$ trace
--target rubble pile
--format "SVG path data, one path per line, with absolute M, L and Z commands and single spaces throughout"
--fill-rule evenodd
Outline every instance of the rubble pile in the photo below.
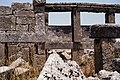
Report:
M 44 67 L 39 76 L 38 80 L 83 80 L 85 77 L 83 73 L 82 73 L 78 64 L 74 61 L 69 60 L 65 59 L 66 57 L 65 56 L 61 54 L 57 54 L 57 52 L 53 51 L 51 51 L 52 55 L 51 53 L 50 55 L 46 62 Z M 65 57 L 62 57 L 63 56 Z

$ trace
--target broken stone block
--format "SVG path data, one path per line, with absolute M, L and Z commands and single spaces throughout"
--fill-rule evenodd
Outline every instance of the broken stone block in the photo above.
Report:
M 7 14 L 12 14 L 12 11 L 10 7 L 6 6 L 0 6 L 0 16 L 2 14 L 3 15 L 7 15 L 5 14 L 9 15 Z
M 14 30 L 15 30 L 15 17 L 12 15 L 8 16 L 0 16 L 0 30 L 6 31 L 7 29 L 7 31 Z
M 100 71 L 98 76 L 100 77 L 100 80 L 119 80 L 120 79 L 120 75 L 117 71 L 111 72 L 104 70 L 102 70 Z
M 3 66 L 1 67 L 0 68 L 0 74 L 9 70 L 11 69 L 7 66 Z
M 14 72 L 16 76 L 23 74 L 29 71 L 29 69 L 19 67 L 17 68 L 16 68 Z
M 33 10 L 33 5 L 29 3 L 13 3 L 11 6 L 12 10 L 24 10 L 22 9 L 27 10 Z
M 19 58 L 10 64 L 9 67 L 10 69 L 14 69 L 14 68 L 18 67 L 18 66 L 26 63 L 26 61 L 20 57 Z
M 43 69 L 40 74 L 37 80 L 45 80 L 49 79 L 54 80 L 83 80 L 85 77 L 81 71 L 78 64 L 74 61 L 69 61 L 71 60 L 66 61 L 62 60 L 62 58 L 56 53 L 54 53 L 50 55 L 45 64 Z

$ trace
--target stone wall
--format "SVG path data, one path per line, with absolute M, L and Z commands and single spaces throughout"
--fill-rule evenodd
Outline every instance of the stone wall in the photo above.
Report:
M 26 33 L 32 33 L 30 34 L 37 32 L 36 25 L 36 15 L 33 9 L 33 5 L 29 3 L 14 3 L 10 6 L 12 7 L 6 6 L 0 6 L 0 33 L 21 33 L 19 34 L 18 35 L 18 36 L 12 35 L 12 37 L 16 38 L 17 40 L 17 37 L 23 35 L 19 35 L 23 33 L 24 33 L 28 34 Z M 19 43 L 7 43 L 6 42 L 7 46 L 6 48 L 5 43 L 0 43 L 0 66 L 7 65 L 11 64 L 13 61 L 20 57 L 21 57 L 25 60 L 31 64 L 29 65 L 36 67 L 36 70 L 38 66 L 40 71 L 40 69 L 41 69 L 46 59 L 45 51 L 43 49 L 44 43 L 38 43 L 40 44 L 34 43 L 21 43 L 17 42 Z M 7 48 L 7 54 L 5 51 Z M 24 37 L 26 37 L 25 35 Z
M 33 4 L 27 3 L 13 3 L 10 7 L 8 6 L 0 6 L 0 43 L 0 66 L 7 65 L 11 64 L 13 61 L 20 57 L 21 57 L 28 62 L 29 62 L 30 65 L 35 67 L 36 69 L 41 70 L 46 60 L 47 56 L 45 52 L 45 41 L 48 42 L 72 42 L 72 27 L 66 27 L 62 26 L 60 27 L 52 26 L 48 26 L 48 16 L 47 12 L 44 11 L 44 7 L 33 8 Z M 82 43 L 84 48 L 90 48 L 92 47 L 86 46 L 86 41 L 88 45 L 90 41 L 90 44 L 92 44 L 88 36 L 87 28 L 83 28 L 83 41 Z M 3 43 L 5 42 L 10 42 L 8 43 Z M 87 39 L 87 41 L 85 40 Z M 43 7 L 43 4 L 42 5 Z

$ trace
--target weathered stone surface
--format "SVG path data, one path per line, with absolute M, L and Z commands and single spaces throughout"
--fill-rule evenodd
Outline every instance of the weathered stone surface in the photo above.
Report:
M 20 57 L 19 58 L 12 62 L 9 66 L 10 69 L 13 69 L 21 65 L 26 63 L 26 61 Z
M 12 11 L 10 7 L 6 6 L 0 6 L 0 15 L 12 14 Z
M 113 44 L 115 44 L 111 41 L 113 40 L 103 39 L 101 46 L 102 47 L 102 51 L 103 63 L 103 69 L 109 71 L 113 70 L 112 69 L 112 59 L 114 59 L 115 58 L 114 51 L 115 48 Z
M 112 63 L 113 71 L 118 71 L 120 74 L 120 58 L 116 58 L 112 60 Z
M 120 25 L 110 24 L 107 24 L 103 25 L 95 25 L 91 26 L 90 35 L 91 33 L 90 38 L 120 38 Z
M 11 30 L 15 30 L 15 17 L 12 15 L 8 16 L 0 16 L 0 30 L 6 30 L 4 31 L 8 30 L 7 31 Z
M 97 12 L 95 13 L 101 12 L 105 12 L 105 13 L 110 11 L 111 12 L 116 13 L 120 13 L 119 8 L 120 10 L 120 5 L 108 4 L 104 4 L 90 3 L 67 3 L 63 2 L 65 3 L 46 3 L 46 12 L 65 12 L 69 11 L 69 12 L 73 10 L 73 8 L 75 8 L 80 11 L 83 12 Z
M 17 68 L 16 68 L 14 72 L 16 76 L 22 75 L 23 74 L 29 71 L 29 69 L 20 67 L 19 67 Z
M 44 42 L 46 39 L 46 35 L 44 35 L 40 33 L 36 33 L 22 32 L 23 33 L 19 32 L 15 32 L 11 33 L 0 33 L 0 42 Z
M 50 43 L 46 42 L 48 43 L 45 43 L 45 49 L 73 49 L 73 43 L 72 42 L 68 42 L 58 43 L 60 42 L 53 43 L 55 42 Z
M 35 17 L 35 15 L 34 11 L 30 10 L 16 10 L 15 12 L 15 16 L 26 16 Z
M 20 24 L 32 24 L 33 23 L 34 25 L 35 21 L 35 18 L 34 17 L 22 16 L 18 16 L 17 18 L 17 22 L 15 23 Z
M 65 61 L 64 61 L 63 57 L 62 57 L 58 54 L 54 52 L 52 52 L 54 53 L 50 55 L 46 62 L 44 67 L 39 76 L 37 80 L 54 79 L 53 80 L 57 79 L 56 80 L 62 79 L 60 80 L 81 80 L 85 78 L 85 77 L 81 71 L 78 64 L 74 61 L 69 61 L 71 60 Z
M 71 14 L 71 18 L 72 28 L 72 41 L 75 42 L 81 42 L 82 40 L 82 29 L 80 25 L 80 12 L 78 10 L 74 9 Z
M 111 72 L 104 70 L 102 70 L 100 71 L 98 76 L 100 77 L 100 80 L 119 80 L 120 79 L 120 75 L 117 71 Z
M 16 25 L 16 31 L 23 32 L 27 32 L 29 28 L 28 29 L 28 25 Z
M 13 3 L 11 7 L 13 11 L 14 10 L 24 10 L 22 9 L 29 10 L 33 10 L 33 5 L 29 3 Z
M 97 73 L 101 70 L 103 70 L 103 63 L 102 52 L 101 48 L 102 50 L 101 44 L 101 42 L 102 44 L 101 39 L 95 39 L 94 42 L 94 59 L 95 69 L 95 73 Z
M 35 15 L 36 19 L 36 27 L 35 28 L 36 32 L 41 32 L 45 33 L 46 29 L 45 22 L 45 14 L 43 13 L 38 13 Z

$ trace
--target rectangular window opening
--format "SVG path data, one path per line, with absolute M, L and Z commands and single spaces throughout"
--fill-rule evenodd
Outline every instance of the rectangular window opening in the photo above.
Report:
M 71 12 L 49 12 L 48 23 L 48 25 L 53 25 L 66 26 L 71 26 Z

